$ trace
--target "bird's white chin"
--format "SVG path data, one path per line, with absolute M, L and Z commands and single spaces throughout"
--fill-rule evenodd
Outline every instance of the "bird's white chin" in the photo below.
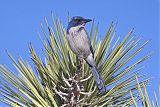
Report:
M 83 23 L 82 26 L 84 27 L 86 24 L 87 23 Z
M 83 28 L 85 25 L 85 23 L 82 24 L 77 26 L 79 28 Z

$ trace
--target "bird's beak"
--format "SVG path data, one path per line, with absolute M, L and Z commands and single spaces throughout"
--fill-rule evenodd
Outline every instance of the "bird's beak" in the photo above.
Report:
M 90 19 L 84 19 L 84 22 L 87 23 L 93 21 Z

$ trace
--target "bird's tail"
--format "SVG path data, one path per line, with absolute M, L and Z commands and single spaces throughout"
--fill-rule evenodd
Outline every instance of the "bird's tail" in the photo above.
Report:
M 106 92 L 106 89 L 103 78 L 101 76 L 98 72 L 97 68 L 95 67 L 90 67 L 91 72 L 96 82 L 98 88 L 102 95 L 103 94 Z
M 102 94 L 103 94 L 107 91 L 106 90 L 105 84 L 103 79 L 99 73 L 96 67 L 94 60 L 92 56 L 88 56 L 86 59 L 86 61 L 90 67 L 90 68 L 92 75 L 94 78 L 96 82 L 98 88 L 101 93 Z

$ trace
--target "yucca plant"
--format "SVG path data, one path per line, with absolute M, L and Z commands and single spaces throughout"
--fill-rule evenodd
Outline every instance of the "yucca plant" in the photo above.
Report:
M 102 107 L 106 106 L 115 107 L 121 106 L 124 107 L 133 105 L 137 103 L 137 101 L 141 99 L 139 92 L 140 89 L 144 88 L 144 84 L 148 83 L 148 79 L 143 79 L 139 82 L 136 81 L 144 76 L 139 74 L 139 72 L 144 66 L 134 69 L 135 67 L 150 57 L 151 53 L 138 60 L 135 60 L 133 64 L 129 64 L 126 68 L 127 63 L 144 48 L 148 41 L 140 45 L 141 38 L 138 39 L 131 35 L 133 31 L 132 29 L 121 41 L 121 37 L 116 37 L 116 33 L 115 31 L 116 25 L 112 22 L 109 27 L 103 40 L 99 40 L 98 35 L 98 25 L 95 30 L 94 21 L 90 31 L 90 38 L 92 41 L 92 45 L 94 49 L 94 56 L 98 70 L 104 79 L 107 89 L 106 93 L 103 95 L 100 94 L 90 73 L 88 65 L 85 62 L 80 68 L 76 66 L 78 66 L 79 62 L 76 56 L 70 49 L 66 40 L 66 31 L 62 24 L 58 18 L 54 19 L 53 14 L 52 17 L 53 27 L 49 25 L 45 17 L 46 27 L 44 27 L 42 23 L 41 25 L 42 29 L 45 39 L 42 39 L 40 33 L 39 35 L 44 46 L 43 50 L 45 58 L 40 58 L 36 53 L 32 45 L 29 43 L 29 47 L 32 59 L 33 60 L 35 69 L 32 69 L 31 65 L 20 57 L 17 61 L 8 53 L 17 71 L 11 71 L 8 67 L 4 65 L 0 65 L 1 86 L 0 91 L 1 97 L 2 95 L 1 101 L 11 106 L 16 107 L 82 107 Z M 49 30 L 46 33 L 46 28 Z
M 153 99 L 151 100 L 149 96 L 146 88 L 146 84 L 144 83 L 142 84 L 143 88 L 142 90 L 140 83 L 139 85 L 139 81 L 137 77 L 136 82 L 137 80 L 138 89 L 140 100 L 139 102 L 143 105 L 140 106 L 147 107 L 159 107 L 158 100 L 159 96 L 158 98 L 156 92 L 154 92 L 154 101 Z M 138 102 L 134 96 L 133 95 L 131 90 L 130 92 L 132 99 L 133 103 L 134 101 L 134 106 L 136 107 L 140 107 L 137 105 L 140 105 L 136 102 Z M 160 88 L 159 90 L 159 95 L 160 93 Z

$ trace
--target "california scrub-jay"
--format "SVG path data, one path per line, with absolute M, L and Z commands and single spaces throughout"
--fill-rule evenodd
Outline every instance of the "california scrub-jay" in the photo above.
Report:
M 92 75 L 94 78 L 98 87 L 98 88 L 102 94 L 105 93 L 106 90 L 104 82 L 101 76 L 98 72 L 93 56 L 94 56 L 93 49 L 91 43 L 91 42 L 85 29 L 85 27 L 84 29 L 86 23 L 92 21 L 91 19 L 86 19 L 82 17 L 78 16 L 76 16 L 72 18 L 68 25 L 67 31 L 67 35 L 66 35 L 68 43 L 70 48 L 73 52 L 74 53 L 78 56 L 78 58 L 82 63 L 83 59 L 86 61 L 90 68 Z

